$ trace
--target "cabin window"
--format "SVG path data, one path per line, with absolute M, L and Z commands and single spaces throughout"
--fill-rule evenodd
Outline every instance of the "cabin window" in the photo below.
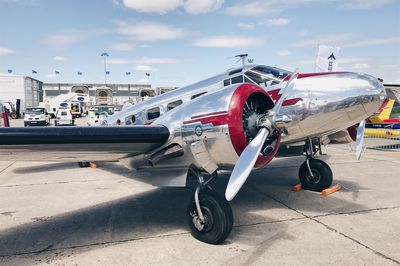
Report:
M 182 104 L 183 103 L 182 100 L 178 100 L 167 104 L 167 111 L 171 110 L 176 107 Z
M 243 77 L 241 74 L 240 76 L 234 77 L 231 79 L 231 83 L 234 84 L 239 83 L 243 83 Z
M 254 82 L 250 80 L 250 79 L 245 76 L 244 77 L 244 82 L 249 83 L 254 83 Z
M 191 96 L 191 100 L 192 100 L 202 95 L 207 93 L 208 92 L 204 92 Z
M 148 120 L 152 120 L 157 118 L 160 117 L 160 108 L 158 107 L 153 107 L 155 108 L 148 109 L 147 114 L 147 118 Z
M 225 81 L 224 79 L 224 86 L 226 86 L 230 85 L 230 79 L 226 79 Z

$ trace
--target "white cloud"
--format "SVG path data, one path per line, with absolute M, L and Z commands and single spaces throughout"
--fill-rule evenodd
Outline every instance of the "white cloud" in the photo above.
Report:
M 288 56 L 292 54 L 291 51 L 287 50 L 280 50 L 282 51 L 278 51 L 277 55 L 280 56 Z
M 51 73 L 46 76 L 50 79 L 53 79 L 57 77 L 57 76 L 59 76 L 54 73 Z
M 358 64 L 353 64 L 350 66 L 354 69 L 366 69 L 370 68 L 370 65 L 366 63 L 356 63 Z
M 214 11 L 220 8 L 224 2 L 224 0 L 186 0 L 184 3 L 184 7 L 187 13 L 194 14 L 206 13 L 209 12 Z
M 141 79 L 137 81 L 139 82 L 137 83 L 142 84 L 149 84 L 150 83 L 148 79 Z
M 341 42 L 347 41 L 352 39 L 353 35 L 354 34 L 348 33 L 342 33 L 338 34 L 332 34 L 318 37 L 313 39 L 303 40 L 291 43 L 290 46 L 295 47 L 305 47 L 316 46 L 322 44 L 327 44 L 332 45 L 337 44 Z
M 264 22 L 260 23 L 263 24 L 264 24 L 272 26 L 280 26 L 287 25 L 291 22 L 290 21 L 289 19 L 281 18 L 277 18 L 275 19 L 269 19 Z
M 351 48 L 356 47 L 361 47 L 372 46 L 390 44 L 400 44 L 400 37 L 389 37 L 391 38 L 374 39 L 359 41 L 354 41 L 350 43 L 346 44 L 343 45 L 343 47 Z
M 51 35 L 47 37 L 44 39 L 44 43 L 51 49 L 56 50 L 63 50 L 69 47 L 74 44 L 85 40 L 108 32 L 107 30 L 101 29 L 96 29 L 92 30 L 83 31 L 79 30 L 71 30 L 65 31 Z
M 60 56 L 56 56 L 52 59 L 55 61 L 64 61 L 67 59 L 64 57 Z
M 216 10 L 220 8 L 224 2 L 224 0 L 169 0 L 123 0 L 123 4 L 128 8 L 134 9 L 135 11 L 147 13 L 155 13 L 164 14 L 168 12 L 172 11 L 178 8 L 183 7 L 186 12 L 192 14 L 197 14 L 210 12 Z
M 234 35 L 223 35 L 219 36 L 212 36 L 203 38 L 198 40 L 194 42 L 194 45 L 203 47 L 224 48 L 243 48 L 250 47 L 259 46 L 264 44 L 264 40 L 262 38 L 246 36 Z
M 254 30 L 256 26 L 256 24 L 251 22 L 252 23 L 240 23 L 239 22 L 238 27 L 245 30 Z
M 16 52 L 12 49 L 8 48 L 0 47 L 0 56 L 11 54 L 15 53 Z
M 256 16 L 260 16 L 275 13 L 279 11 L 281 5 L 277 3 L 277 1 L 275 0 L 271 1 L 257 0 L 249 3 L 247 3 L 249 2 L 236 4 L 227 8 L 224 12 L 225 13 L 229 15 L 238 16 L 249 16 L 253 17 Z
M 182 0 L 123 0 L 123 4 L 127 7 L 135 10 L 139 12 L 153 12 L 157 13 L 164 14 L 177 8 L 182 5 Z
M 252 17 L 257 16 L 262 16 L 280 13 L 288 9 L 292 8 L 292 9 L 302 5 L 313 5 L 317 4 L 322 5 L 340 5 L 341 7 L 353 9 L 372 9 L 381 7 L 395 2 L 395 0 L 345 0 L 347 1 L 339 0 L 267 0 L 254 0 L 250 2 L 248 1 L 242 1 L 229 7 L 225 9 L 224 13 L 229 15 L 236 16 L 248 16 Z
M 145 65 L 170 64 L 174 64 L 182 62 L 183 60 L 179 58 L 168 58 L 148 57 L 143 57 L 139 59 L 121 59 L 115 58 L 117 59 L 111 59 L 107 60 L 108 65 L 109 64 L 136 64 Z
M 111 50 L 118 51 L 130 51 L 134 49 L 134 45 L 131 43 L 116 43 L 111 46 Z
M 154 69 L 150 66 L 146 65 L 137 65 L 139 66 L 135 66 L 134 69 L 135 71 L 146 72 L 150 72 Z
M 372 9 L 379 8 L 386 5 L 390 4 L 395 1 L 393 0 L 348 0 L 342 2 L 341 5 L 347 8 L 356 9 Z
M 114 22 L 118 27 L 117 32 L 122 35 L 126 36 L 136 41 L 145 42 L 153 42 L 163 40 L 171 40 L 180 38 L 186 35 L 186 32 L 181 28 L 173 27 L 156 22 L 147 21 L 143 21 L 137 22 L 131 21 L 115 20 Z

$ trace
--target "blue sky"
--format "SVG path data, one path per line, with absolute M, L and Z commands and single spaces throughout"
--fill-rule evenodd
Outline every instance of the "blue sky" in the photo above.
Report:
M 107 68 L 111 73 L 107 78 L 110 83 L 126 83 L 149 82 L 154 86 L 183 86 L 240 65 L 233 56 L 240 53 L 248 53 L 255 63 L 277 66 L 292 70 L 299 67 L 300 72 L 314 72 L 316 55 L 319 44 L 340 46 L 339 66 L 342 70 L 368 73 L 382 78 L 388 83 L 400 83 L 400 0 L 252 0 L 83 0 L 0 0 L 0 74 L 12 68 L 14 74 L 29 75 L 47 82 L 104 82 L 104 67 L 101 52 L 109 53 Z M 31 70 L 36 70 L 39 74 L 32 75 Z M 77 75 L 78 71 L 84 72 L 82 76 Z M 146 72 L 151 73 L 150 77 L 145 76 Z M 60 75 L 53 74 L 56 69 Z M 125 72 L 132 72 L 128 77 Z

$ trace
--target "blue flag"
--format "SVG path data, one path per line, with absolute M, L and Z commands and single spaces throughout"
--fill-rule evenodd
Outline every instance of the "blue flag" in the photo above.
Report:
M 36 70 L 32 70 L 32 74 L 37 74 L 37 71 Z
M 150 73 L 146 73 L 146 76 L 150 76 Z
M 55 73 L 56 75 L 60 74 L 60 72 L 56 70 Z
M 126 75 L 131 75 L 131 72 L 126 72 Z
M 110 71 L 106 71 L 106 75 L 109 75 L 110 73 Z
M 82 75 L 82 72 L 78 71 L 77 74 L 78 75 Z
M 14 71 L 12 69 L 8 69 L 8 73 L 10 74 Z

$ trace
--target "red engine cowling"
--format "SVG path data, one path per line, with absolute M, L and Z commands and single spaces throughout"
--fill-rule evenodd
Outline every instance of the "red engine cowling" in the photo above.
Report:
M 202 140 L 211 160 L 217 165 L 223 168 L 235 165 L 238 158 L 249 143 L 257 134 L 259 130 L 257 126 L 257 122 L 258 116 L 273 108 L 274 104 L 267 92 L 257 85 L 244 83 L 232 85 L 220 90 L 203 96 L 191 102 L 183 110 L 177 110 L 168 119 L 168 114 L 164 117 L 165 121 L 174 121 L 173 117 L 182 111 L 183 115 L 182 127 L 180 131 L 183 138 L 183 146 L 189 145 L 194 142 Z M 255 165 L 256 168 L 262 167 L 271 161 L 275 155 L 279 147 L 281 137 L 280 133 L 277 129 L 267 140 L 267 144 L 273 147 L 273 151 L 266 156 L 260 155 Z M 165 125 L 170 128 L 169 124 L 164 124 L 162 120 L 157 122 Z M 201 151 L 196 151 L 193 153 L 198 153 Z
M 231 98 L 228 111 L 229 118 L 228 123 L 229 131 L 233 146 L 237 154 L 240 155 L 251 140 L 257 134 L 258 130 L 256 127 L 256 121 L 257 115 L 264 113 L 265 111 L 273 108 L 274 104 L 267 92 L 258 86 L 251 84 L 243 84 L 236 89 Z M 272 160 L 279 148 L 281 137 L 280 132 L 276 131 L 273 134 L 273 138 L 276 142 L 273 150 L 268 156 L 259 156 L 255 165 L 257 169 L 267 164 Z

